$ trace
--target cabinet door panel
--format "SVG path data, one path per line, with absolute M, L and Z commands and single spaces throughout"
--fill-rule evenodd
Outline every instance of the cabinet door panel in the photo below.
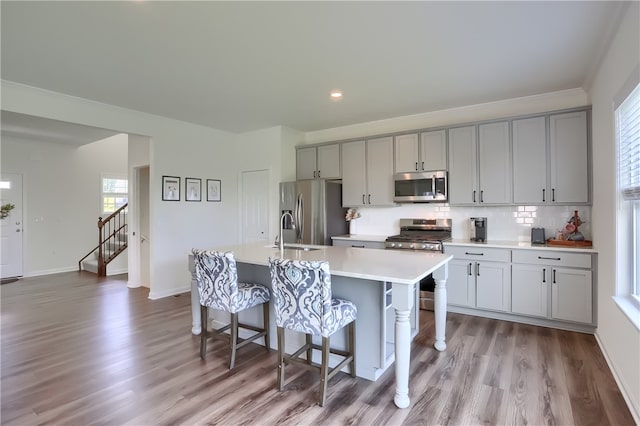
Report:
M 366 189 L 366 148 L 365 141 L 356 141 L 347 143 L 341 144 L 343 164 L 342 176 L 343 192 L 343 206 L 363 206 Z
M 408 134 L 406 135 L 399 135 L 394 138 L 395 162 L 395 172 L 398 173 L 415 172 L 419 170 L 420 164 L 418 163 L 419 157 L 419 153 L 418 134 Z
M 514 204 L 537 204 L 549 202 L 551 195 L 547 186 L 547 162 L 546 129 L 545 117 L 536 117 L 526 119 L 514 120 L 512 124 L 513 160 L 513 180 Z
M 480 203 L 489 204 L 505 204 L 511 202 L 512 183 L 511 174 L 511 157 L 509 133 L 509 122 L 500 122 L 498 123 L 485 124 L 479 126 L 479 139 L 478 143 L 479 163 L 479 199 Z
M 476 126 L 465 127 L 449 129 L 449 143 L 448 147 L 449 155 L 449 196 L 450 204 L 472 204 L 476 203 L 478 199 L 477 188 L 477 164 L 476 141 Z
M 552 317 L 558 319 L 587 323 L 591 323 L 593 318 L 592 313 L 592 275 L 591 271 L 563 268 L 552 268 Z
M 393 205 L 393 166 L 393 137 L 382 138 L 373 139 L 366 141 L 366 152 L 367 200 L 367 204 L 376 205 Z
M 447 304 L 470 307 L 475 307 L 475 278 L 473 270 L 474 262 L 455 260 L 449 262 L 449 275 L 447 281 Z
M 423 132 L 420 136 L 420 159 L 421 163 L 419 166 L 422 171 L 430 171 L 447 170 L 447 154 L 446 135 L 445 130 L 437 130 L 439 131 Z
M 551 168 L 550 173 L 552 202 L 561 203 L 589 203 L 589 183 L 587 116 L 585 111 L 580 112 L 554 115 L 550 115 L 550 162 Z
M 314 179 L 316 170 L 316 150 L 315 146 L 310 148 L 304 148 L 296 150 L 296 176 L 298 180 Z
M 335 144 L 333 145 L 326 145 L 320 146 L 317 148 L 318 178 L 335 179 L 340 178 L 340 144 Z
M 550 272 L 550 267 L 531 265 L 518 265 L 514 264 L 512 267 L 512 300 L 511 309 L 513 313 L 544 317 L 548 317 L 548 303 Z
M 485 262 L 477 262 L 475 266 L 476 268 L 476 306 L 479 308 L 501 311 L 509 311 L 511 304 L 511 290 L 510 271 L 509 264 Z

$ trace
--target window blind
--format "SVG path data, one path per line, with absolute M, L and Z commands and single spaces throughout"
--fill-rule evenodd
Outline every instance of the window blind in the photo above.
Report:
M 616 128 L 619 144 L 618 162 L 619 180 L 619 184 L 623 199 L 628 200 L 640 200 L 640 85 L 638 85 L 622 103 L 616 111 Z

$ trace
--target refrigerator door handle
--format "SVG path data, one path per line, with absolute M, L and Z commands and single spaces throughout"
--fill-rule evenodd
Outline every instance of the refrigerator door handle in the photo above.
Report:
M 304 221 L 303 223 L 304 212 L 302 194 L 298 194 L 297 198 L 295 211 L 296 231 L 296 238 L 297 242 L 301 242 L 304 234 Z

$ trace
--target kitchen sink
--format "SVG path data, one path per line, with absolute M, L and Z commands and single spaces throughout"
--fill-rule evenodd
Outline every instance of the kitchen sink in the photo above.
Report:
M 306 246 L 298 245 L 293 245 L 285 244 L 283 249 L 291 250 L 310 251 L 314 251 L 319 250 L 319 248 Z M 276 245 L 271 245 L 266 247 L 270 248 L 274 248 L 279 249 L 280 247 Z

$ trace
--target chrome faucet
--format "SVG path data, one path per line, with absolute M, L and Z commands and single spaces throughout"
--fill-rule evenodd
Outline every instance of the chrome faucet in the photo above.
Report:
M 280 221 L 279 238 L 279 242 L 280 250 L 283 251 L 284 249 L 283 233 L 284 225 L 284 220 L 287 215 L 290 217 L 292 224 L 294 220 L 294 219 L 292 215 L 289 211 L 284 211 L 284 212 L 281 216 Z

